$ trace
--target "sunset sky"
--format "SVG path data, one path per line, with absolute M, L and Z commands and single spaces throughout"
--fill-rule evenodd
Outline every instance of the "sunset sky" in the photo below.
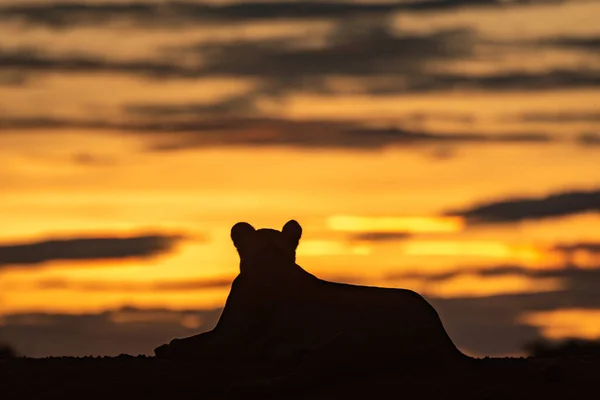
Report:
M 600 337 L 600 13 L 600 1 L 409 0 L 405 1 L 168 0 L 0 0 L 0 338 L 27 356 L 149 354 L 157 344 L 213 328 L 240 263 L 228 233 L 237 221 L 278 229 L 293 217 L 304 227 L 296 260 L 304 269 L 324 279 L 357 284 L 409 288 L 422 294 L 436 307 L 451 337 L 468 355 L 521 355 L 524 344 L 537 338 Z

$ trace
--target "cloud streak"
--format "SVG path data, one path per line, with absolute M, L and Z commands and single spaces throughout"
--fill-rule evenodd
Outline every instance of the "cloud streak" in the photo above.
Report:
M 334 1 L 315 2 L 294 1 L 251 2 L 223 4 L 211 4 L 207 2 L 184 1 L 119 3 L 109 2 L 92 4 L 74 1 L 70 3 L 10 5 L 0 9 L 0 20 L 18 22 L 22 24 L 44 26 L 56 29 L 62 29 L 78 26 L 86 26 L 109 25 L 117 22 L 131 26 L 156 27 L 185 27 L 202 23 L 207 24 L 238 23 L 258 21 L 328 19 L 339 19 L 360 16 L 383 15 L 398 11 L 423 12 L 451 10 L 467 7 L 489 6 L 507 6 L 501 0 L 443 0 L 381 3 L 373 4 L 366 2 Z M 513 4 L 528 4 L 532 1 L 518 1 Z
M 349 236 L 349 241 L 357 241 L 378 242 L 382 242 L 401 241 L 407 239 L 413 235 L 409 232 L 388 232 L 371 231 L 367 232 L 360 232 Z
M 153 257 L 171 251 L 184 237 L 179 235 L 150 234 L 130 237 L 94 237 L 58 239 L 27 243 L 7 244 L 0 245 L 0 269 L 10 266 L 35 266 L 49 261 L 66 260 L 99 260 L 120 259 Z
M 441 282 L 453 279 L 463 275 L 473 275 L 479 277 L 488 278 L 506 276 L 522 276 L 535 279 L 558 278 L 565 281 L 570 289 L 575 290 L 580 290 L 586 287 L 594 286 L 600 288 L 600 268 L 581 268 L 573 265 L 560 268 L 548 269 L 534 269 L 516 265 L 501 265 L 495 267 L 476 269 L 463 270 L 459 269 L 437 273 L 407 272 L 394 273 L 388 274 L 387 278 L 394 281 L 405 279 L 416 279 L 431 282 Z M 593 307 L 600 306 L 600 302 L 595 302 L 592 304 L 576 304 L 580 307 Z M 586 245 L 586 247 L 593 246 L 596 251 L 600 251 L 600 244 L 596 243 Z M 562 246 L 557 246 L 557 248 L 563 250 Z
M 471 54 L 474 39 L 468 31 L 461 30 L 441 31 L 428 34 L 396 34 L 385 20 L 365 20 L 359 18 L 358 22 L 340 22 L 328 38 L 326 45 L 321 48 L 307 47 L 304 38 L 284 39 L 279 38 L 259 41 L 242 39 L 231 43 L 202 43 L 194 45 L 183 45 L 170 49 L 158 50 L 154 58 L 123 61 L 106 56 L 79 54 L 52 54 L 40 48 L 0 49 L 0 70 L 13 75 L 18 71 L 19 75 L 47 72 L 70 73 L 106 73 L 123 74 L 154 78 L 165 78 L 248 77 L 260 79 L 263 83 L 260 93 L 289 91 L 296 88 L 314 86 L 313 90 L 318 90 L 327 76 L 371 77 L 376 76 L 400 76 L 394 80 L 406 85 L 405 74 L 414 74 L 426 68 L 431 62 L 457 58 Z
M 213 105 L 137 105 L 125 107 L 125 112 L 131 115 L 127 122 L 41 117 L 6 118 L 0 119 L 0 131 L 36 130 L 92 129 L 145 135 L 155 142 L 149 145 L 152 150 L 159 151 L 221 146 L 276 146 L 306 148 L 341 148 L 375 150 L 393 146 L 406 147 L 422 145 L 503 144 L 531 144 L 536 145 L 556 142 L 557 138 L 543 133 L 515 133 L 493 134 L 465 133 L 443 133 L 406 129 L 394 126 L 386 128 L 369 127 L 358 121 L 296 120 L 280 118 L 236 116 L 237 104 L 228 112 L 228 106 L 221 103 Z M 222 113 L 210 111 L 220 109 Z
M 555 250 L 564 252 L 569 253 L 577 251 L 581 251 L 586 252 L 592 254 L 600 254 L 600 242 L 579 242 L 577 243 L 561 244 L 554 246 Z
M 588 212 L 600 212 L 600 190 L 580 190 L 552 194 L 542 197 L 518 197 L 478 204 L 465 209 L 449 211 L 444 215 L 460 216 L 465 217 L 469 224 L 491 224 L 512 223 L 529 220 L 536 220 L 559 217 Z
M 187 78 L 200 76 L 201 72 L 198 68 L 181 66 L 175 61 L 166 61 L 158 59 L 123 61 L 113 60 L 107 57 L 103 57 L 80 54 L 59 55 L 51 54 L 41 49 L 31 48 L 10 49 L 0 49 L 0 70 L 14 75 L 18 72 L 21 82 L 26 81 L 28 74 L 52 72 L 65 73 L 105 73 L 126 74 L 154 78 Z
M 386 18 L 361 18 L 354 20 L 340 20 L 317 47 L 304 37 L 257 40 L 242 39 L 223 43 L 205 42 L 189 45 L 182 44 L 169 49 L 157 49 L 155 56 L 142 59 L 120 60 L 105 56 L 76 53 L 53 54 L 41 48 L 0 49 L 0 76 L 5 76 L 6 84 L 22 84 L 35 75 L 48 72 L 65 74 L 74 73 L 98 74 L 103 73 L 130 75 L 154 79 L 236 78 L 255 80 L 260 88 L 244 100 L 246 106 L 260 97 L 275 97 L 299 91 L 320 94 L 336 93 L 345 90 L 355 90 L 372 95 L 462 90 L 526 90 L 530 91 L 572 88 L 600 87 L 600 71 L 592 66 L 567 68 L 563 67 L 534 72 L 524 70 L 496 71 L 476 75 L 465 73 L 448 72 L 445 67 L 453 62 L 475 60 L 481 56 L 480 49 L 484 44 L 490 52 L 495 44 L 483 41 L 476 33 L 467 29 L 448 29 L 425 33 L 397 31 Z M 355 79 L 361 88 L 345 89 L 331 85 L 331 78 Z
M 383 20 L 360 20 L 356 21 L 339 23 L 334 31 L 329 35 L 326 46 L 312 47 L 296 39 L 256 41 L 244 41 L 222 44 L 210 44 L 203 43 L 189 48 L 206 57 L 207 63 L 205 69 L 206 73 L 233 76 L 268 77 L 273 80 L 309 78 L 316 78 L 330 75 L 363 77 L 370 76 L 400 74 L 416 71 L 428 61 L 454 59 L 472 54 L 475 37 L 468 30 L 444 30 L 426 34 L 404 33 L 398 34 Z
M 585 111 L 581 112 L 564 112 L 546 113 L 532 112 L 519 115 L 514 118 L 510 118 L 507 120 L 513 120 L 521 122 L 546 123 L 571 123 L 575 122 L 594 123 L 600 123 L 600 112 L 592 111 L 588 112 Z
M 90 292 L 170 292 L 197 291 L 211 289 L 222 289 L 230 287 L 234 277 L 222 277 L 218 278 L 210 278 L 199 280 L 194 279 L 192 280 L 172 281 L 154 282 L 147 283 L 141 282 L 117 282 L 95 281 L 77 281 L 57 279 L 51 280 L 45 280 L 37 282 L 36 288 L 43 290 L 70 290 Z
M 590 147 L 600 146 L 600 134 L 590 133 L 582 133 L 577 137 L 577 141 L 578 141 L 580 145 Z
M 579 50 L 589 52 L 596 52 L 600 51 L 600 36 L 591 36 L 586 37 L 561 37 L 539 41 L 535 44 L 542 44 L 554 47 L 569 49 Z

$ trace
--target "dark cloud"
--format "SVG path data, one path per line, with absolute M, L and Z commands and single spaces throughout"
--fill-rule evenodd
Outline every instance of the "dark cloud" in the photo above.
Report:
M 449 271 L 437 273 L 411 272 L 395 272 L 387 275 L 387 279 L 394 281 L 398 281 L 404 279 L 416 279 L 431 282 L 440 282 L 449 280 L 464 275 L 471 275 L 486 278 L 505 276 L 522 276 L 534 279 L 556 278 L 567 284 L 567 287 L 571 290 L 580 290 L 591 285 L 596 286 L 600 289 L 600 265 L 595 268 L 583 268 L 576 265 L 566 265 L 561 268 L 543 269 L 534 269 L 516 265 L 502 265 L 500 266 L 467 270 L 457 269 Z M 586 249 L 591 247 L 596 251 L 600 251 L 600 244 L 596 243 L 590 243 L 580 245 Z M 581 306 L 585 308 L 600 306 L 600 302 L 587 305 L 582 303 Z M 563 246 L 560 245 L 555 248 L 562 250 Z M 554 306 L 549 305 L 549 310 Z
M 313 91 L 327 91 L 326 77 L 335 76 L 370 77 L 388 77 L 398 89 L 411 83 L 406 75 L 423 74 L 432 62 L 462 57 L 471 54 L 474 39 L 470 32 L 462 30 L 443 31 L 426 34 L 396 34 L 385 19 L 361 20 L 340 22 L 328 39 L 328 43 L 322 48 L 306 47 L 304 38 L 288 39 L 274 39 L 258 41 L 240 40 L 229 43 L 204 43 L 159 51 L 155 58 L 125 61 L 99 56 L 80 54 L 52 54 L 42 49 L 28 48 L 0 50 L 0 73 L 23 76 L 30 74 L 46 72 L 74 73 L 104 73 L 127 74 L 152 78 L 248 77 L 257 79 L 261 82 L 260 95 L 275 95 L 297 89 Z
M 578 143 L 582 145 L 583 146 L 599 146 L 600 144 L 600 134 L 590 133 L 581 133 L 577 138 Z
M 362 232 L 350 235 L 348 239 L 355 241 L 383 242 L 392 241 L 397 241 L 406 239 L 412 236 L 412 234 L 408 232 L 380 232 L 374 231 L 372 232 Z
M 53 28 L 66 28 L 76 26 L 87 26 L 116 24 L 134 26 L 162 26 L 171 28 L 193 26 L 212 23 L 216 24 L 249 22 L 253 21 L 331 19 L 349 18 L 368 15 L 384 15 L 396 11 L 426 12 L 431 11 L 451 10 L 465 7 L 482 6 L 507 6 L 502 0 L 443 0 L 404 2 L 390 2 L 386 4 L 371 4 L 367 2 L 333 1 L 316 2 L 312 1 L 293 1 L 251 2 L 227 4 L 212 4 L 182 0 L 184 1 L 119 3 L 112 2 L 91 4 L 80 2 L 53 4 L 35 4 L 13 5 L 0 8 L 0 21 L 16 21 L 24 24 L 47 26 Z M 512 4 L 529 4 L 536 0 L 518 0 Z
M 30 117 L 6 117 L 0 118 L 0 130 L 24 130 L 47 129 L 56 129 L 71 128 L 84 127 L 91 124 L 89 122 L 85 122 L 74 120 L 37 116 Z
M 547 123 L 571 123 L 575 122 L 592 123 L 600 122 L 600 112 L 592 111 L 588 112 L 564 112 L 544 113 L 534 112 L 521 114 L 515 117 L 507 118 L 507 120 L 512 120 L 522 122 Z
M 469 89 L 502 91 L 507 90 L 541 90 L 594 87 L 600 85 L 600 70 L 583 68 L 581 69 L 557 69 L 540 72 L 529 72 L 521 71 L 492 73 L 492 74 L 472 76 L 459 74 L 445 74 L 425 75 L 416 79 L 406 90 L 416 92 L 445 90 Z
M 328 39 L 326 46 L 306 46 L 305 40 L 291 39 L 256 41 L 240 41 L 232 43 L 219 44 L 203 43 L 192 48 L 206 59 L 205 72 L 211 75 L 258 77 L 266 78 L 273 84 L 284 85 L 287 79 L 287 87 L 293 83 L 307 86 L 318 83 L 317 79 L 329 76 L 348 76 L 355 77 L 388 76 L 395 77 L 417 72 L 420 68 L 428 69 L 427 62 L 431 62 L 457 58 L 472 55 L 474 38 L 469 30 L 449 30 L 423 34 L 396 33 L 386 20 L 362 20 L 340 22 Z
M 587 52 L 596 52 L 600 51 L 600 37 L 596 36 L 590 37 L 562 37 L 544 40 L 536 42 L 537 45 L 541 44 L 548 45 L 553 47 L 557 47 L 571 49 L 581 50 Z
M 202 116 L 202 106 L 184 105 L 179 110 L 173 106 L 135 106 L 132 117 L 125 123 L 98 121 L 71 120 L 54 118 L 11 118 L 0 119 L 0 130 L 69 129 L 88 128 L 148 135 L 150 143 L 148 148 L 153 151 L 168 151 L 199 147 L 240 146 L 273 146 L 315 148 L 332 148 L 364 150 L 375 150 L 395 146 L 486 144 L 542 144 L 557 141 L 554 137 L 539 133 L 480 134 L 474 133 L 441 133 L 403 129 L 399 127 L 380 128 L 366 127 L 360 123 L 348 121 L 309 120 L 303 121 L 263 117 L 237 117 L 226 113 L 221 116 Z M 196 119 L 192 115 L 196 110 L 198 114 Z
M 358 80 L 355 89 L 370 95 L 462 89 L 493 90 L 529 90 L 573 87 L 588 87 L 600 84 L 600 72 L 584 70 L 559 70 L 536 73 L 515 72 L 473 76 L 468 75 L 443 73 L 436 69 L 436 64 L 474 56 L 477 37 L 468 30 L 448 30 L 422 34 L 396 32 L 385 17 L 340 20 L 323 47 L 307 46 L 305 38 L 221 43 L 204 43 L 172 50 L 169 57 L 158 57 L 152 60 L 122 61 L 84 55 L 60 55 L 28 49 L 0 52 L 0 70 L 34 74 L 46 71 L 94 73 L 98 72 L 121 73 L 154 78 L 185 78 L 222 76 L 253 79 L 259 83 L 257 90 L 210 104 L 131 104 L 125 106 L 122 122 L 91 119 L 73 120 L 47 117 L 7 118 L 0 120 L 0 129 L 78 129 L 85 128 L 149 134 L 149 150 L 164 151 L 198 147 L 233 145 L 379 149 L 392 146 L 437 145 L 435 156 L 440 159 L 452 154 L 451 145 L 513 143 L 538 144 L 556 141 L 554 137 L 541 133 L 510 133 L 495 135 L 470 132 L 437 133 L 402 126 L 377 128 L 354 122 L 316 121 L 295 121 L 261 115 L 256 105 L 258 100 L 268 97 L 275 99 L 292 92 L 337 93 L 342 89 L 332 87 L 329 78 L 343 76 Z M 471 119 L 463 116 L 460 123 L 470 123 Z M 411 124 L 424 120 L 416 118 L 406 123 Z M 87 158 L 74 159 L 86 163 Z
M 417 143 L 428 143 L 426 142 L 445 144 L 460 143 L 464 144 L 489 143 L 545 143 L 555 141 L 553 137 L 548 135 L 535 133 L 510 133 L 498 135 L 466 133 L 454 133 L 444 134 L 438 133 L 406 131 L 402 129 L 392 128 L 385 128 L 381 129 L 373 128 L 352 129 L 347 131 L 349 136 L 364 137 L 379 137 L 384 138 L 387 136 L 393 139 L 394 143 L 402 144 Z
M 4 83 L 23 85 L 38 73 L 54 72 L 63 73 L 103 73 L 128 74 L 154 79 L 183 79 L 213 77 L 242 78 L 256 78 L 261 84 L 255 95 L 276 97 L 296 91 L 320 94 L 338 93 L 342 89 L 329 87 L 328 78 L 335 76 L 345 76 L 360 79 L 360 93 L 376 95 L 462 90 L 541 90 L 600 87 L 600 72 L 592 69 L 559 69 L 541 72 L 502 72 L 473 76 L 463 74 L 435 73 L 427 71 L 427 66 L 433 66 L 441 55 L 430 54 L 426 46 L 421 49 L 422 53 L 418 56 L 400 51 L 394 54 L 383 52 L 371 56 L 354 54 L 350 63 L 347 57 L 327 53 L 327 49 L 315 50 L 313 55 L 303 51 L 289 51 L 273 57 L 259 51 L 224 45 L 215 52 L 214 56 L 209 56 L 213 61 L 202 66 L 199 60 L 186 66 L 176 60 L 157 59 L 122 61 L 87 55 L 51 55 L 40 52 L 0 51 L 0 73 L 9 74 L 16 69 L 21 70 L 17 80 L 9 80 Z M 255 98 L 250 98 L 238 103 L 250 111 Z M 361 44 L 363 50 L 376 45 Z M 377 78 L 373 82 L 366 78 Z
M 391 147 L 403 147 L 423 145 L 449 144 L 520 143 L 526 143 L 535 144 L 552 142 L 554 138 L 541 134 L 506 134 L 502 135 L 470 134 L 447 134 L 428 132 L 411 131 L 400 128 L 367 128 L 348 126 L 339 123 L 317 122 L 297 122 L 272 119 L 248 121 L 238 127 L 231 126 L 223 129 L 232 129 L 226 132 L 203 135 L 188 135 L 175 140 L 171 139 L 152 148 L 155 150 L 164 151 L 196 147 L 233 145 L 254 146 L 264 146 L 342 148 L 360 150 L 376 150 Z M 228 121 L 229 125 L 235 121 Z
M 592 68 L 557 69 L 538 72 L 514 71 L 475 75 L 460 73 L 444 73 L 442 68 L 452 61 L 469 59 L 477 56 L 480 39 L 471 31 L 462 29 L 446 30 L 420 34 L 396 31 L 386 18 L 340 20 L 324 45 L 310 46 L 304 37 L 262 40 L 240 40 L 222 43 L 207 42 L 158 51 L 155 58 L 124 61 L 106 57 L 81 54 L 52 54 L 41 49 L 22 49 L 0 50 L 0 75 L 11 76 L 17 73 L 21 80 L 45 72 L 72 73 L 103 73 L 126 74 L 156 79 L 176 78 L 181 79 L 218 77 L 255 79 L 260 86 L 254 93 L 231 100 L 232 104 L 221 104 L 217 111 L 234 108 L 249 111 L 258 97 L 277 97 L 297 91 L 322 94 L 356 91 L 373 95 L 400 93 L 458 90 L 538 90 L 600 86 L 600 71 Z M 358 80 L 352 89 L 343 89 L 330 83 L 332 77 L 344 77 Z
M 536 278 L 556 277 L 554 275 L 550 276 L 541 271 L 532 270 L 521 266 L 506 265 L 489 268 L 463 270 L 459 269 L 435 273 L 417 272 L 396 272 L 388 274 L 385 278 L 391 281 L 414 280 L 414 279 L 429 282 L 441 282 L 453 279 L 463 275 L 472 275 L 480 277 L 485 277 L 516 276 L 524 276 Z
M 114 165 L 116 162 L 116 160 L 110 157 L 98 155 L 87 153 L 81 152 L 83 153 L 76 153 L 71 156 L 71 161 L 75 164 L 85 166 L 99 166 Z
M 566 253 L 578 251 L 582 251 L 593 254 L 600 254 L 600 242 L 578 242 L 574 243 L 564 244 L 559 244 L 554 246 L 554 250 L 562 251 Z
M 373 95 L 400 93 L 458 90 L 541 90 L 598 86 L 600 82 L 600 71 L 594 68 L 550 69 L 543 71 L 503 71 L 477 75 L 443 72 L 445 67 L 452 61 L 475 59 L 481 56 L 479 49 L 485 47 L 488 52 L 499 51 L 493 43 L 484 41 L 472 31 L 467 29 L 440 30 L 428 33 L 419 33 L 398 31 L 386 18 L 365 18 L 339 21 L 326 40 L 326 45 L 312 46 L 303 37 L 257 41 L 244 40 L 228 43 L 202 43 L 194 46 L 181 48 L 178 58 L 185 58 L 191 63 L 203 61 L 202 73 L 211 76 L 252 78 L 262 81 L 261 94 L 279 95 L 296 90 L 319 93 L 338 93 L 342 88 L 330 86 L 329 77 L 345 77 L 359 80 L 362 89 L 353 88 L 349 91 L 359 91 Z
M 247 118 L 247 120 L 259 120 L 258 116 L 263 115 L 255 103 L 255 97 L 261 94 L 260 90 L 255 93 L 248 93 L 231 97 L 211 103 L 170 103 L 166 104 L 156 103 L 138 103 L 126 104 L 122 109 L 129 119 L 147 121 L 154 118 L 163 121 L 184 120 L 213 119 L 217 117 L 236 118 Z M 419 111 L 400 114 L 394 118 L 399 124 L 414 125 L 432 122 L 449 122 L 466 125 L 472 125 L 476 120 L 476 116 L 469 113 Z
M 569 191 L 561 193 L 551 194 L 545 197 L 528 197 L 512 198 L 479 204 L 462 210 L 447 211 L 446 215 L 465 216 L 468 223 L 473 224 L 511 223 L 529 220 L 552 218 L 587 212 L 600 212 L 600 190 L 580 191 Z
M 129 104 L 124 106 L 124 112 L 131 117 L 141 118 L 146 120 L 151 117 L 165 119 L 174 119 L 191 118 L 196 120 L 200 117 L 210 118 L 216 115 L 221 116 L 234 116 L 238 118 L 252 114 L 257 115 L 259 112 L 255 105 L 255 93 L 250 93 L 211 103 L 162 104 Z
M 11 265 L 15 266 L 24 265 L 31 266 L 54 260 L 91 260 L 153 257 L 171 251 L 177 243 L 185 237 L 178 235 L 151 234 L 131 237 L 94 237 L 57 239 L 26 243 L 4 244 L 0 246 L 0 269 Z
M 45 290 L 63 289 L 90 292 L 154 292 L 177 291 L 193 291 L 209 289 L 218 289 L 230 287 L 234 277 L 223 277 L 221 278 L 216 278 L 197 280 L 175 281 L 169 281 L 145 283 L 135 282 L 117 282 L 95 281 L 76 281 L 59 279 L 45 280 L 37 282 L 36 288 Z
M 174 60 L 172 61 L 161 59 L 122 61 L 102 57 L 79 54 L 58 55 L 49 53 L 41 49 L 27 48 L 10 50 L 0 49 L 0 72 L 7 76 L 17 76 L 20 83 L 24 83 L 32 74 L 49 72 L 70 73 L 76 72 L 87 73 L 108 73 L 129 74 L 154 78 L 186 78 L 199 76 L 202 72 L 196 67 L 189 67 L 179 64 Z
M 453 271 L 441 272 L 437 273 L 415 272 L 393 272 L 386 275 L 386 279 L 392 282 L 400 282 L 403 280 L 421 280 L 429 282 L 439 282 L 448 280 L 456 277 L 461 275 L 461 271 L 451 270 Z

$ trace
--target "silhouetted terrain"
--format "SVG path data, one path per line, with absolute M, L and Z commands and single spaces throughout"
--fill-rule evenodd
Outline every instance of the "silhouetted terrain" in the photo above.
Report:
M 160 398 L 167 399 L 227 399 L 227 389 L 232 382 L 244 379 L 275 375 L 289 370 L 289 366 L 279 365 L 212 364 L 199 362 L 176 362 L 143 356 L 135 357 L 123 355 L 115 358 L 75 358 L 17 359 L 0 361 L 0 377 L 3 399 L 45 398 L 70 399 Z M 356 377 L 323 385 L 305 392 L 287 393 L 271 392 L 273 398 L 296 399 L 353 399 L 380 398 L 427 399 L 550 399 L 583 398 L 597 387 L 597 377 L 600 370 L 600 357 L 562 357 L 553 359 L 531 358 L 480 359 L 474 368 L 439 371 L 410 370 L 402 372 L 386 372 L 363 378 Z M 269 398 L 268 392 L 253 396 L 247 395 L 240 398 Z

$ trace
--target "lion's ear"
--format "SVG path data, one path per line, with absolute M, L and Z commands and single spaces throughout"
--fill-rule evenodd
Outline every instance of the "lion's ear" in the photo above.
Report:
M 247 222 L 239 222 L 234 225 L 231 230 L 231 238 L 236 248 L 241 249 L 239 248 L 244 247 L 244 244 L 248 242 L 248 239 L 252 237 L 255 232 L 255 228 Z
M 297 246 L 302 235 L 302 229 L 299 223 L 294 220 L 290 220 L 283 226 L 282 231 L 283 235 L 287 238 Z

